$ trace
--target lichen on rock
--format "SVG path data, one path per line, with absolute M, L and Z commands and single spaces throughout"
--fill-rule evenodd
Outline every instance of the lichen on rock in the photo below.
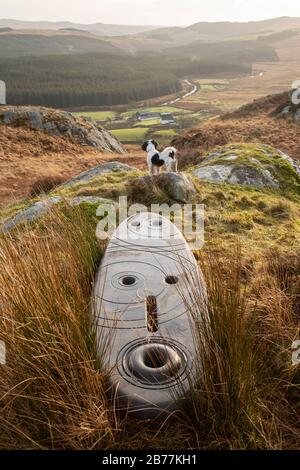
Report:
M 68 112 L 40 107 L 22 106 L 18 107 L 6 106 L 1 110 L 0 117 L 0 122 L 17 127 L 25 127 L 46 132 L 51 135 L 65 137 L 81 145 L 93 147 L 100 151 L 109 152 L 124 153 L 125 151 L 119 141 L 105 129 L 96 123 L 83 117 L 77 118 Z
M 261 144 L 237 144 L 233 145 L 228 145 L 208 155 L 196 169 L 192 172 L 197 178 L 215 183 L 225 183 L 252 186 L 259 188 L 268 188 L 286 190 L 300 192 L 300 167 L 298 163 L 287 155 L 280 151 L 275 149 L 270 146 Z

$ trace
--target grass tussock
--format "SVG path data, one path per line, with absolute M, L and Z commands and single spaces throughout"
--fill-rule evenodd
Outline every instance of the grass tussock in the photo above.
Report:
M 0 306 L 0 339 L 5 341 L 7 349 L 7 366 L 1 366 L 0 387 L 0 448 L 85 449 L 293 449 L 300 447 L 300 407 L 299 367 L 291 366 L 291 343 L 300 337 L 299 322 L 300 267 L 298 253 L 282 256 L 273 252 L 258 261 L 246 262 L 239 250 L 227 250 L 221 257 L 208 251 L 198 256 L 207 283 L 209 323 L 205 329 L 202 322 L 196 322 L 196 337 L 198 352 L 198 380 L 192 387 L 185 406 L 161 423 L 136 421 L 132 418 L 116 417 L 114 405 L 108 399 L 107 376 L 102 367 L 102 357 L 97 357 L 89 316 L 89 302 L 94 274 L 102 253 L 102 247 L 96 242 L 94 221 L 81 209 L 64 209 L 51 212 L 44 223 L 0 237 Z M 193 319 L 200 312 L 191 310 Z
M 25 232 L 15 232 L 9 236 L 2 237 L 0 241 L 0 261 L 1 265 L 0 280 L 1 290 L 0 297 L 1 313 L 0 322 L 1 340 L 5 342 L 7 351 L 7 365 L 1 367 L 0 384 L 0 429 L 0 448 L 80 448 L 106 447 L 112 440 L 110 415 L 105 396 L 105 375 L 98 370 L 93 339 L 91 333 L 88 308 L 90 292 L 95 268 L 101 254 L 89 221 L 80 210 L 71 213 L 67 210 L 63 213 L 52 213 L 46 224 Z
M 192 390 L 189 404 L 184 413 L 188 416 L 189 424 L 202 448 L 209 449 L 280 449 L 300 445 L 299 411 L 295 405 L 299 394 L 299 385 L 296 372 L 291 363 L 291 345 L 299 333 L 293 302 L 293 294 L 283 290 L 276 275 L 270 272 L 271 257 L 256 276 L 244 266 L 240 256 L 237 252 L 228 264 L 228 259 L 220 263 L 220 259 L 213 256 L 206 256 L 202 261 L 209 294 L 209 301 L 208 305 L 210 324 L 208 328 L 198 330 L 196 337 L 200 357 L 198 374 L 199 382 Z M 292 389 L 294 394 L 293 401 L 290 397 Z M 270 282 L 266 284 L 265 279 L 267 275 Z
M 57 176 L 48 176 L 46 177 L 40 178 L 38 179 L 33 183 L 29 193 L 29 197 L 34 197 L 38 196 L 42 194 L 47 194 L 51 191 L 65 182 L 66 178 L 61 177 Z

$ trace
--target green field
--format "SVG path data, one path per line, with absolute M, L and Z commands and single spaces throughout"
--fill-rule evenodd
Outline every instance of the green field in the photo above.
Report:
M 151 138 L 153 138 L 157 140 L 161 145 L 170 145 L 172 140 L 177 134 L 177 132 L 173 129 L 164 129 L 166 130 L 161 130 L 155 131 L 155 129 L 152 135 L 151 133 Z
M 72 113 L 75 117 L 79 117 L 82 116 L 87 117 L 93 120 L 98 121 L 105 121 L 108 119 L 114 120 L 116 117 L 116 113 L 108 110 L 108 111 L 82 112 L 76 112 Z
M 146 135 L 151 131 L 151 135 L 165 143 L 172 140 L 178 133 L 179 128 L 183 129 L 188 126 L 192 127 L 204 120 L 211 118 L 211 114 L 201 111 L 197 112 L 182 108 L 178 108 L 173 106 L 153 106 L 144 108 L 138 107 L 129 109 L 123 112 L 118 112 L 110 110 L 102 111 L 86 111 L 73 113 L 74 116 L 86 116 L 94 120 L 104 122 L 111 119 L 110 125 L 108 127 L 111 133 L 118 138 L 121 142 L 126 143 L 142 142 Z M 120 120 L 124 121 L 123 126 L 129 125 L 127 120 L 134 117 L 136 113 L 143 111 L 158 113 L 170 113 L 177 117 L 177 126 L 172 126 L 175 128 L 158 129 L 155 127 L 161 124 L 160 118 L 142 121 L 133 121 L 130 128 L 121 127 Z M 227 85 L 228 81 L 220 79 L 199 79 L 198 82 L 201 88 L 196 94 L 189 98 L 189 101 L 205 103 L 208 107 L 211 106 L 211 101 L 204 98 L 201 92 L 207 92 L 223 88 Z M 110 129 L 115 126 L 117 129 Z
M 148 107 L 143 109 L 139 108 L 132 109 L 128 111 L 121 114 L 122 118 L 126 119 L 131 117 L 133 116 L 138 112 L 144 111 L 158 113 L 170 113 L 175 114 L 188 113 L 189 111 L 187 110 L 174 107 L 170 106 L 161 106 L 159 107 Z
M 225 88 L 225 85 L 224 85 L 213 83 L 209 84 L 200 84 L 200 88 L 199 91 L 200 93 L 207 92 L 222 90 Z
M 159 119 L 151 119 L 153 120 L 140 121 L 142 122 L 138 121 L 135 125 L 134 123 L 134 127 L 145 126 L 145 127 L 149 127 L 161 124 L 161 120 Z
M 158 136 L 168 137 L 172 138 L 177 135 L 176 131 L 173 129 L 168 129 L 164 130 L 159 130 L 155 132 L 155 135 Z
M 141 142 L 145 136 L 146 132 L 150 129 L 149 128 L 145 128 L 137 127 L 139 128 L 134 128 L 116 129 L 109 131 L 122 142 L 126 143 L 135 142 Z

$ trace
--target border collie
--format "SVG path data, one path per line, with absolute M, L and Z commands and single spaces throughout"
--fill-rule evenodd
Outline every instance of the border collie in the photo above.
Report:
M 158 151 L 159 144 L 154 140 L 150 140 L 143 143 L 142 149 L 148 153 L 147 160 L 150 175 L 155 175 L 159 174 L 161 167 L 165 166 L 167 172 L 177 172 L 177 161 L 176 156 L 177 150 L 173 147 L 167 147 L 161 152 Z

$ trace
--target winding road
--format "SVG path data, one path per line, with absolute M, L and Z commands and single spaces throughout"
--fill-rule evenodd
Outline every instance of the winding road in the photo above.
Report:
M 188 93 L 186 93 L 182 96 L 179 97 L 174 100 L 169 101 L 162 104 L 162 106 L 166 106 L 175 104 L 184 99 L 194 94 L 198 91 L 198 86 L 186 79 L 182 81 L 186 82 L 185 83 L 192 87 L 192 91 L 191 89 Z

